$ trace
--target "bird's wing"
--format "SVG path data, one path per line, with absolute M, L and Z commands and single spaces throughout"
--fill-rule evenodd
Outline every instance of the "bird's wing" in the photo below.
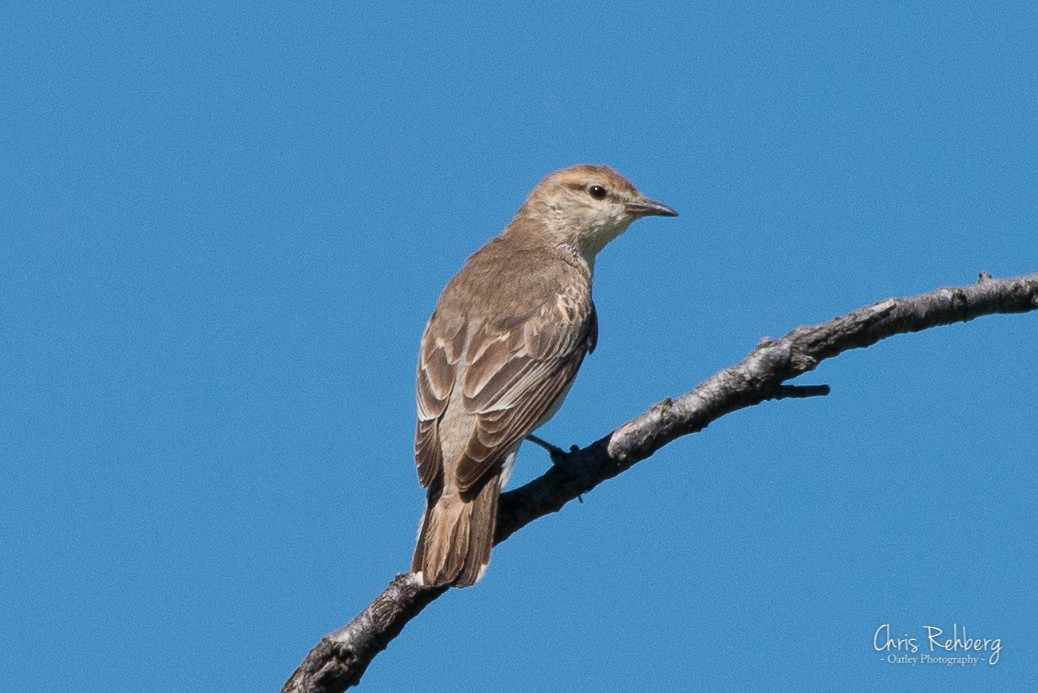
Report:
M 465 372 L 461 385 L 463 401 L 465 411 L 476 416 L 476 424 L 455 474 L 455 481 L 461 493 L 466 493 L 500 465 L 505 453 L 524 438 L 551 414 L 553 405 L 567 391 L 585 356 L 594 347 L 597 336 L 597 319 L 593 304 L 586 292 L 568 291 L 556 295 L 554 301 L 544 304 L 538 312 L 514 323 L 482 323 L 469 338 L 463 357 Z
M 415 442 L 415 456 L 420 482 L 423 487 L 428 487 L 439 474 L 443 464 L 443 457 L 438 428 L 438 422 L 445 412 L 454 387 L 457 368 L 463 352 L 467 335 L 466 321 L 460 317 L 449 319 L 434 314 L 430 320 L 423 335 L 420 349 L 416 388 L 418 421 Z

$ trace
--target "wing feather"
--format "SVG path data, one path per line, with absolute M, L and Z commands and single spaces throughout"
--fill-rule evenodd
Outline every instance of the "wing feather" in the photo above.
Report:
M 443 465 L 443 456 L 438 424 L 446 409 L 454 388 L 457 367 L 464 349 L 466 338 L 465 320 L 448 320 L 434 314 L 427 326 L 421 342 L 416 385 L 418 421 L 415 442 L 415 456 L 420 482 L 423 487 L 428 487 L 441 472 Z
M 478 416 L 475 428 L 456 471 L 455 481 L 462 494 L 476 487 L 485 476 L 495 473 L 503 455 L 541 424 L 556 403 L 567 391 L 596 335 L 597 322 L 593 304 L 586 295 L 559 294 L 556 301 L 522 323 L 503 329 L 485 324 L 474 333 L 466 349 L 472 360 L 467 362 L 461 393 L 466 411 Z

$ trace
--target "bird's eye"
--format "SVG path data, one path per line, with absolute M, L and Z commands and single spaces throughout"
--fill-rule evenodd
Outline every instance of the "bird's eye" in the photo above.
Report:
M 597 185 L 592 185 L 588 190 L 590 195 L 595 199 L 600 200 L 605 198 L 607 190 L 603 186 Z

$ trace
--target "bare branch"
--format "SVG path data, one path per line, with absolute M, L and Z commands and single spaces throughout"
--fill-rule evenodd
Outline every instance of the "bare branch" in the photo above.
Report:
M 883 301 L 820 325 L 799 327 L 778 340 L 763 339 L 741 363 L 717 373 L 677 400 L 666 399 L 650 407 L 647 412 L 588 446 L 564 455 L 540 478 L 501 496 L 495 543 L 501 542 L 533 520 L 562 508 L 565 504 L 636 464 L 676 438 L 699 431 L 725 414 L 772 399 L 801 398 L 828 394 L 828 386 L 792 386 L 784 382 L 812 370 L 823 360 L 852 349 L 866 347 L 891 336 L 974 319 L 989 314 L 1030 312 L 1038 309 L 1038 273 L 999 281 L 982 271 L 976 285 L 942 289 L 917 296 Z M 418 587 L 408 574 L 399 574 L 378 597 L 344 628 L 327 635 L 313 648 L 283 688 L 284 693 L 338 692 L 358 683 L 369 663 L 424 608 L 447 589 Z

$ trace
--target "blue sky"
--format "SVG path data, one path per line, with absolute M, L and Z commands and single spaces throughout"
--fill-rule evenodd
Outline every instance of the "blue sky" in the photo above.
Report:
M 886 298 L 973 282 L 981 269 L 1002 277 L 1038 271 L 1038 9 L 1030 3 L 945 8 L 919 4 L 543 3 L 386 8 L 380 2 L 150 6 L 97 3 L 8 3 L 0 33 L 0 511 L 0 650 L 8 689 L 36 689 L 41 678 L 66 691 L 274 690 L 322 634 L 345 623 L 408 564 L 423 500 L 413 465 L 413 373 L 419 335 L 442 287 L 470 253 L 500 231 L 542 175 L 576 162 L 608 163 L 682 216 L 639 222 L 600 256 L 595 282 L 601 337 L 561 412 L 541 432 L 559 445 L 588 444 L 664 397 L 679 395 L 745 355 L 758 340 Z M 1020 690 L 1038 677 L 1036 467 L 1036 315 L 994 317 L 896 339 L 831 360 L 801 381 L 832 385 L 831 397 L 767 404 L 723 418 L 500 545 L 485 581 L 437 600 L 371 665 L 361 690 L 864 690 Z M 968 667 L 887 664 L 872 637 L 886 623 L 894 636 L 924 640 L 925 625 L 1003 641 L 999 664 Z M 541 474 L 549 459 L 529 445 L 520 455 L 512 487 Z

